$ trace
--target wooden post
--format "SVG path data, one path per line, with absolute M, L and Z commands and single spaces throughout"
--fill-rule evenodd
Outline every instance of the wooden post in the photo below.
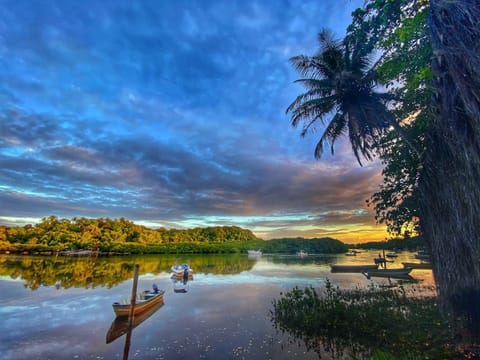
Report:
M 134 276 L 132 290 L 130 305 L 130 309 L 128 323 L 128 328 L 131 328 L 133 322 L 134 316 L 134 309 L 136 301 L 137 288 L 138 280 L 139 266 L 140 265 L 136 264 L 134 270 Z
M 136 301 L 137 286 L 138 282 L 139 265 L 136 263 L 134 270 L 134 277 L 130 305 L 130 309 L 127 327 L 127 334 L 125 342 L 123 357 L 123 360 L 128 360 L 128 357 L 131 339 L 132 328 L 134 316 L 134 309 Z

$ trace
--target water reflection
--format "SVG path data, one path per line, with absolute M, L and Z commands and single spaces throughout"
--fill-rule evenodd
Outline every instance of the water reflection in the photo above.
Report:
M 116 317 L 113 321 L 106 335 L 106 345 L 112 342 L 128 332 L 128 316 L 124 316 L 122 317 Z M 165 305 L 163 300 L 156 304 L 148 310 L 140 314 L 135 316 L 132 325 L 132 330 L 138 326 L 143 322 L 153 315 L 159 309 Z
M 0 259 L 0 276 L 8 276 L 14 279 L 23 279 L 25 287 L 35 290 L 42 286 L 54 286 L 58 289 L 62 288 L 67 289 L 73 287 L 93 288 L 100 286 L 114 287 L 131 278 L 131 274 L 135 264 L 140 264 L 141 274 L 155 274 L 170 273 L 172 264 L 178 261 L 178 255 L 152 255 L 117 257 L 83 257 L 25 256 L 3 255 Z M 200 273 L 219 274 L 235 274 L 251 269 L 254 264 L 245 255 L 192 255 L 189 260 L 190 266 Z
M 277 359 L 315 359 L 319 356 L 313 351 L 309 352 L 304 344 L 289 343 L 287 335 L 278 334 L 272 325 L 269 316 L 273 299 L 295 287 L 313 286 L 320 291 L 325 288 L 326 279 L 343 288 L 367 287 L 371 284 L 388 284 L 388 279 L 367 279 L 361 274 L 331 274 L 329 263 L 373 262 L 376 253 L 362 254 L 350 257 L 342 255 L 310 255 L 303 259 L 297 256 L 263 255 L 260 259 L 249 260 L 247 254 L 231 255 L 189 255 L 189 263 L 195 271 L 194 280 L 188 278 L 187 285 L 187 294 L 175 293 L 171 273 L 171 265 L 178 261 L 179 255 L 153 255 L 112 258 L 66 258 L 19 256 L 0 256 L 0 307 L 2 340 L 0 344 L 0 353 L 10 353 L 9 360 L 33 358 L 53 358 L 57 359 L 90 358 L 119 359 L 124 349 L 123 341 L 117 340 L 106 344 L 105 334 L 113 326 L 112 332 L 122 333 L 121 324 L 113 325 L 112 303 L 132 290 L 131 276 L 135 262 L 140 264 L 139 287 L 150 287 L 153 281 L 165 292 L 165 305 L 131 333 L 130 357 L 145 359 L 206 358 L 246 358 L 250 360 Z M 432 271 L 414 269 L 411 275 L 417 279 L 426 279 L 422 284 L 432 282 Z M 401 254 L 392 266 L 414 260 L 414 254 Z M 37 281 L 35 291 L 30 291 L 33 279 Z M 180 341 L 178 333 L 185 334 Z M 321 356 L 327 359 L 331 355 Z

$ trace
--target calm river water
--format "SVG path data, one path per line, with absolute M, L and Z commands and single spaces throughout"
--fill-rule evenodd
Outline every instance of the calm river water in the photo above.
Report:
M 130 297 L 134 264 L 140 264 L 139 290 L 148 289 L 154 284 L 165 290 L 164 305 L 132 331 L 128 359 L 318 359 L 319 354 L 307 350 L 304 345 L 287 334 L 278 333 L 271 320 L 272 301 L 294 287 L 312 286 L 319 289 L 324 287 L 326 279 L 343 288 L 363 287 L 389 281 L 381 278 L 366 279 L 362 274 L 330 273 L 330 263 L 372 263 L 378 252 L 364 252 L 356 256 L 334 255 L 310 255 L 304 258 L 293 256 L 265 255 L 257 259 L 249 259 L 247 255 L 192 255 L 186 256 L 162 255 L 134 257 L 90 258 L 42 257 L 0 255 L 0 359 L 122 359 L 124 355 L 126 335 L 106 344 L 106 336 L 115 318 L 111 303 Z M 170 277 L 170 268 L 174 263 L 188 261 L 195 272 L 193 279 L 187 283 L 187 293 L 173 292 L 176 285 Z M 431 270 L 415 270 L 410 274 L 420 282 L 409 286 L 429 287 L 433 284 Z M 401 261 L 414 261 L 413 253 L 403 252 L 389 267 L 401 267 Z M 321 354 L 322 359 L 329 359 L 329 354 Z

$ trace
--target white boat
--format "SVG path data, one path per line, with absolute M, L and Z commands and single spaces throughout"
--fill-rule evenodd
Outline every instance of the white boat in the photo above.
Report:
M 348 252 L 344 255 L 349 256 L 356 256 L 356 252 L 355 251 L 351 251 L 349 252 Z
M 247 253 L 248 251 L 248 256 L 251 257 L 261 257 L 262 255 L 262 251 L 260 250 L 248 250 Z
M 176 264 L 171 267 L 171 270 L 174 276 L 178 277 L 189 276 L 189 277 L 193 275 L 193 271 L 189 266 L 189 264 L 185 263 L 181 264 Z
M 308 256 L 308 253 L 306 252 L 307 251 L 301 250 L 298 252 L 297 253 L 298 256 L 303 257 Z

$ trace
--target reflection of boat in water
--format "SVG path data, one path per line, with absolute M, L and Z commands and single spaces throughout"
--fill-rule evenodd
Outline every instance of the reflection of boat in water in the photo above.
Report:
M 184 264 L 176 264 L 171 267 L 171 270 L 174 276 L 181 277 L 183 277 L 186 271 L 188 274 L 188 276 L 192 276 L 193 275 L 193 271 L 187 263 L 182 263 Z
M 403 266 L 407 268 L 408 267 L 414 269 L 432 269 L 432 267 L 431 263 L 425 262 L 420 263 L 406 262 L 402 262 Z
M 173 279 L 172 281 L 173 287 L 173 291 L 176 293 L 187 293 L 189 289 L 189 282 L 184 280 L 179 280 Z
M 369 264 L 349 265 L 342 265 L 332 264 L 330 265 L 331 269 L 331 272 L 340 272 L 349 273 L 349 272 L 353 273 L 359 272 L 357 273 L 363 272 L 367 270 L 371 270 L 378 269 L 378 264 Z
M 106 338 L 107 345 L 123 335 L 127 333 L 129 329 L 128 326 L 128 316 L 121 316 L 115 318 L 110 327 L 107 333 Z M 162 301 L 156 303 L 147 310 L 135 316 L 133 320 L 131 329 L 135 328 L 151 316 L 160 308 L 164 305 L 163 296 L 162 297 Z
M 249 257 L 261 257 L 262 255 L 262 251 L 260 250 L 248 250 L 247 252 Z
M 134 307 L 134 315 L 140 314 L 148 310 L 157 304 L 163 301 L 164 290 L 160 290 L 153 284 L 153 290 L 146 290 L 139 294 L 137 296 Z M 116 302 L 112 304 L 113 309 L 116 315 L 119 316 L 128 317 L 130 313 L 130 307 L 131 309 L 130 300 L 125 299 L 120 302 Z
M 304 251 L 305 250 L 301 250 L 295 254 L 297 254 L 297 255 L 301 257 L 305 257 L 308 256 L 308 252 Z
M 373 269 L 367 270 L 363 272 L 364 274 L 367 278 L 374 277 L 380 277 L 401 278 L 412 278 L 408 275 L 412 270 L 412 268 L 392 268 L 390 269 Z

